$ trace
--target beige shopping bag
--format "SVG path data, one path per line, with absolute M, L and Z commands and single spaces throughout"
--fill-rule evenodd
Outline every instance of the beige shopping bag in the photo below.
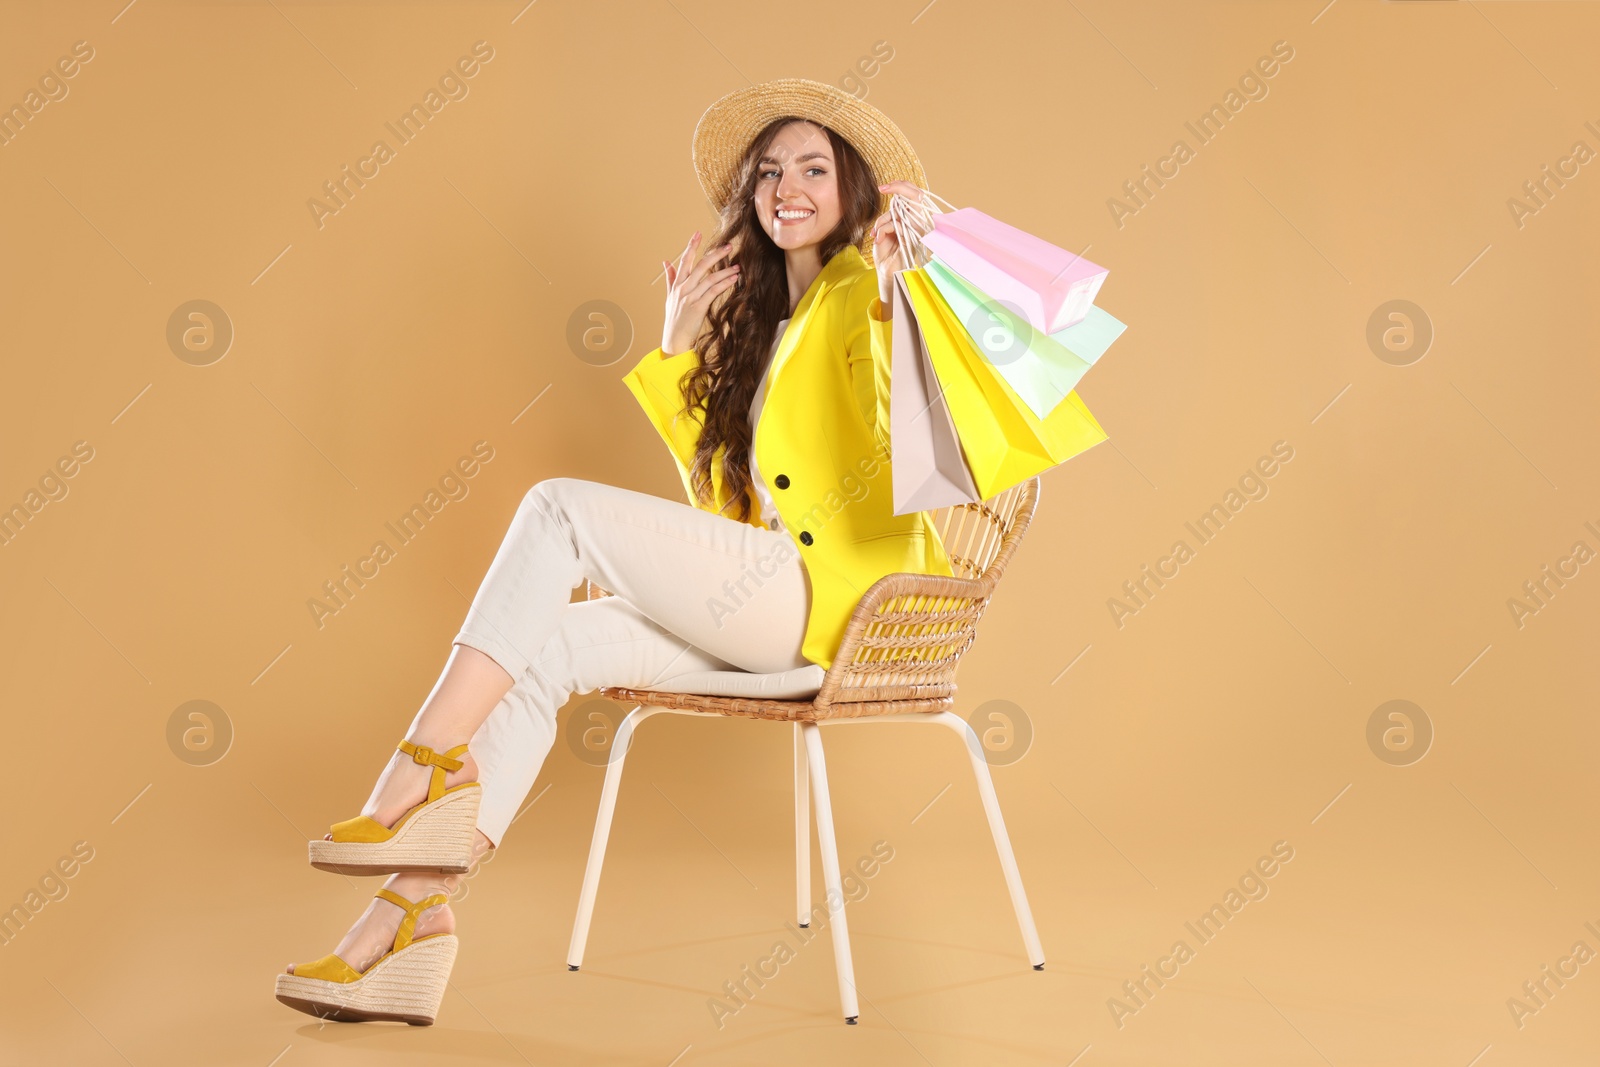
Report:
M 892 305 L 891 352 L 890 438 L 892 450 L 891 479 L 896 516 L 981 499 L 966 461 L 948 407 L 925 346 L 902 275 L 896 274 Z

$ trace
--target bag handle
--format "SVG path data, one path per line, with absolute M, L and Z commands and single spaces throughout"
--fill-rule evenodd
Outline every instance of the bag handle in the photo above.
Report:
M 908 264 L 913 267 L 924 267 L 933 255 L 921 238 L 934 227 L 933 215 L 943 211 L 930 201 L 937 200 L 947 205 L 953 210 L 960 210 L 944 198 L 919 187 L 922 197 L 915 201 L 899 193 L 891 194 L 889 212 L 903 244 Z

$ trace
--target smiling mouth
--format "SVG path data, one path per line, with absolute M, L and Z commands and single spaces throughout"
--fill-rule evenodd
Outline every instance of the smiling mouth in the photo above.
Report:
M 775 214 L 775 224 L 804 222 L 815 214 L 814 210 L 801 208 L 779 208 Z

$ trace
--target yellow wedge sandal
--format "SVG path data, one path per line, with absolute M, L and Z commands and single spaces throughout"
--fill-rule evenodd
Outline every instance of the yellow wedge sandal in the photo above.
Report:
M 482 791 L 477 781 L 444 788 L 446 772 L 458 770 L 464 763 L 455 757 L 468 751 L 465 743 L 442 753 L 402 740 L 397 747 L 419 764 L 432 767 L 427 800 L 410 809 L 390 828 L 364 815 L 332 824 L 332 840 L 309 841 L 309 861 L 317 869 L 348 875 L 368 875 L 421 871 L 467 873 L 471 864 L 475 831 Z
M 448 896 L 440 892 L 415 903 L 383 887 L 374 894 L 405 910 L 391 950 L 361 973 L 335 953 L 309 963 L 295 965 L 295 974 L 282 973 L 276 976 L 276 997 L 281 1002 L 301 1012 L 336 1021 L 403 1021 L 413 1025 L 433 1025 L 448 982 L 459 943 L 455 934 L 438 934 L 412 939 L 418 919 L 424 910 L 448 901 Z

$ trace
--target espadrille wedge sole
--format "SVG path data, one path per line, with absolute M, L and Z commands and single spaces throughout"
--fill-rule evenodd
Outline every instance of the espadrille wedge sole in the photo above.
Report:
M 423 871 L 466 873 L 471 865 L 475 829 L 482 792 L 480 783 L 470 782 L 444 789 L 445 772 L 460 769 L 463 761 L 453 758 L 468 750 L 465 744 L 441 754 L 403 740 L 397 746 L 419 764 L 432 767 L 428 799 L 410 810 L 390 828 L 362 815 L 331 826 L 332 840 L 313 840 L 308 843 L 309 863 L 317 869 L 348 875 L 368 875 Z
M 414 940 L 410 939 L 420 912 L 449 899 L 440 893 L 415 903 L 381 888 L 377 895 L 407 909 L 392 949 L 364 972 L 357 972 L 335 954 L 294 968 L 297 973 L 276 975 L 276 996 L 279 1001 L 299 1011 L 333 1021 L 401 1021 L 414 1025 L 433 1025 L 460 945 L 454 934 L 437 934 Z

